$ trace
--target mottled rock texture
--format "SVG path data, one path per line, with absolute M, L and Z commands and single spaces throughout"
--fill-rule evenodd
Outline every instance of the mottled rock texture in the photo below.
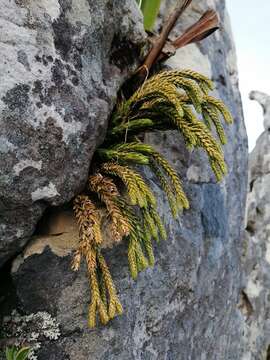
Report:
M 0 0 L 1 13 L 0 18 L 0 201 L 0 265 L 11 256 L 19 252 L 31 235 L 39 218 L 47 205 L 59 205 L 68 201 L 83 188 L 86 181 L 91 157 L 96 147 L 102 140 L 106 130 L 107 118 L 115 102 L 117 91 L 130 72 L 138 66 L 138 56 L 145 37 L 140 13 L 134 0 L 42 0 L 38 1 L 18 0 Z
M 250 99 L 252 100 L 256 100 L 262 107 L 264 115 L 264 126 L 265 130 L 270 130 L 270 96 L 262 92 L 258 91 L 252 91 L 250 94 Z
M 183 179 L 183 184 L 191 203 L 191 209 L 187 211 L 176 221 L 172 221 L 166 201 L 154 178 L 145 172 L 159 200 L 160 212 L 165 222 L 169 235 L 168 241 L 160 243 L 155 250 L 156 266 L 140 274 L 136 282 L 130 278 L 127 261 L 127 250 L 125 242 L 105 252 L 124 308 L 124 314 L 105 327 L 100 326 L 93 330 L 87 329 L 87 310 L 89 299 L 89 290 L 85 267 L 75 274 L 70 271 L 71 255 L 66 255 L 66 248 L 60 253 L 51 235 L 46 246 L 35 248 L 35 242 L 27 248 L 27 255 L 23 255 L 14 263 L 13 276 L 20 310 L 29 313 L 47 310 L 60 323 L 61 337 L 53 342 L 44 342 L 38 355 L 38 360 L 53 359 L 138 360 L 240 360 L 243 354 L 244 309 L 239 309 L 238 305 L 241 299 L 242 287 L 241 257 L 243 224 L 247 177 L 247 144 L 238 85 L 235 52 L 224 0 L 208 1 L 195 0 L 180 20 L 177 31 L 184 29 L 200 17 L 207 7 L 212 6 L 218 11 L 221 21 L 220 31 L 198 45 L 192 45 L 178 51 L 174 59 L 168 61 L 172 67 L 189 67 L 202 72 L 211 77 L 217 85 L 216 95 L 222 98 L 233 114 L 235 121 L 233 125 L 227 128 L 228 143 L 225 147 L 225 156 L 228 166 L 228 175 L 221 184 L 217 184 L 209 168 L 205 154 L 197 151 L 187 152 L 180 135 L 171 132 L 146 136 L 174 165 Z M 162 11 L 168 10 L 173 2 L 168 0 Z M 82 167 L 84 159 L 79 158 L 78 162 Z M 69 182 L 69 176 L 63 175 L 63 179 Z M 100 141 L 95 133 L 94 141 Z
M 250 311 L 247 317 L 245 332 L 246 340 L 246 357 L 243 359 L 268 359 L 270 355 L 270 322 L 269 318 L 270 306 L 270 200 L 270 96 L 260 92 L 255 91 L 250 94 L 251 99 L 257 100 L 262 105 L 264 112 L 264 125 L 265 129 L 258 139 L 256 145 L 249 158 L 249 190 L 247 200 L 246 230 L 244 247 L 243 252 L 243 262 L 246 274 L 246 285 L 245 290 L 246 298 L 249 302 Z

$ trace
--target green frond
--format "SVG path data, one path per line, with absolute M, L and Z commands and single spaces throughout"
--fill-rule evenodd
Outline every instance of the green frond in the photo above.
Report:
M 149 233 L 147 228 L 145 228 L 144 231 L 143 243 L 147 254 L 149 265 L 150 267 L 154 266 L 155 260 L 153 249 L 152 240 L 151 242 L 151 237 L 150 233 Z
M 150 166 L 152 170 L 157 177 L 161 186 L 167 197 L 171 212 L 174 218 L 176 218 L 178 214 L 179 209 L 171 187 L 169 182 L 167 180 L 163 173 L 153 160 L 150 162 Z
M 174 85 L 168 82 L 164 81 L 160 84 L 153 82 L 152 84 L 149 79 L 149 83 L 146 82 L 144 86 L 138 90 L 138 93 L 136 93 L 131 97 L 130 101 L 136 102 L 140 101 L 143 107 L 148 101 L 152 101 L 157 98 L 158 100 L 163 99 L 168 103 L 172 104 L 175 108 L 177 112 L 182 116 L 183 112 L 176 88 Z
M 230 124 L 233 119 L 223 102 L 207 94 L 213 89 L 213 82 L 203 75 L 191 70 L 180 70 L 178 71 L 164 71 L 151 77 L 128 99 L 119 101 L 113 113 L 106 138 L 102 146 L 97 151 L 95 162 L 97 173 L 89 177 L 89 189 L 94 200 L 87 195 L 80 195 L 74 199 L 74 211 L 79 227 L 80 242 L 74 256 L 72 268 L 78 270 L 83 256 L 86 260 L 91 290 L 91 302 L 89 306 L 89 326 L 94 328 L 98 314 L 101 323 L 105 324 L 123 311 L 109 269 L 101 252 L 103 237 L 98 206 L 102 205 L 108 215 L 110 231 L 116 242 L 126 237 L 128 241 L 128 259 L 131 276 L 135 279 L 139 272 L 154 264 L 153 240 L 167 239 L 166 229 L 157 211 L 157 201 L 150 187 L 140 173 L 140 165 L 147 165 L 156 176 L 167 198 L 173 216 L 176 217 L 181 210 L 190 208 L 178 174 L 165 158 L 150 145 L 141 142 L 136 135 L 149 131 L 177 130 L 182 136 L 188 148 L 198 147 L 204 150 L 208 156 L 209 163 L 218 181 L 222 179 L 227 170 L 221 145 L 226 144 L 226 137 L 221 119 Z M 214 139 L 216 134 L 219 139 Z M 134 171 L 134 165 L 138 165 Z
M 179 81 L 178 86 L 182 86 L 183 87 L 190 98 L 192 103 L 194 107 L 198 113 L 201 113 L 202 94 L 201 90 L 197 84 L 196 83 L 196 82 L 190 79 L 181 79 L 183 80 Z
M 203 105 L 203 113 L 204 117 L 208 117 L 210 120 L 214 125 L 216 129 L 216 131 L 222 145 L 226 144 L 227 140 L 224 129 L 221 122 L 219 118 L 219 115 L 216 109 L 212 106 L 208 104 L 209 105 Z
M 175 85 L 180 86 L 182 79 L 187 79 L 192 80 L 199 86 L 201 91 L 205 94 L 214 89 L 214 85 L 212 81 L 210 79 L 203 75 L 195 71 L 187 69 L 183 69 L 181 70 L 172 70 L 161 72 L 160 75 L 162 78 L 166 78 L 169 81 L 174 83 Z
M 150 154 L 154 151 L 152 146 L 141 142 L 130 142 L 128 143 L 121 143 L 114 146 L 113 149 L 117 150 L 118 151 L 122 151 L 139 152 L 149 154 Z
M 97 307 L 99 315 L 100 321 L 103 325 L 106 325 L 109 321 L 110 320 L 105 304 L 104 305 L 102 301 L 101 298 L 97 304 Z
M 155 207 L 156 205 L 156 199 L 153 193 L 150 188 L 146 183 L 142 177 L 138 174 L 136 174 L 136 181 L 139 188 L 142 194 L 144 194 L 146 201 L 146 206 L 148 206 L 150 205 Z
M 214 173 L 217 180 L 217 181 L 221 181 L 223 177 L 226 172 L 226 169 L 221 169 L 219 165 L 216 161 L 210 160 L 210 164 L 213 172 Z
M 109 322 L 109 317 L 107 312 L 106 307 L 102 301 L 99 288 L 97 276 L 96 272 L 94 271 L 89 274 L 90 278 L 91 294 L 91 302 L 89 306 L 88 315 L 88 326 L 93 329 L 96 325 L 96 315 L 98 312 L 100 320 L 102 324 L 107 324 L 108 320 Z
M 112 128 L 109 132 L 112 136 L 119 136 L 127 134 L 137 134 L 144 131 L 154 129 L 154 124 L 153 120 L 146 118 L 140 118 L 127 122 L 129 123 L 124 123 L 119 125 Z
M 160 235 L 163 240 L 166 240 L 167 238 L 167 233 L 163 223 L 159 215 L 156 210 L 157 209 L 151 208 L 149 210 L 152 218 L 155 223 Z M 156 239 L 159 240 L 159 238 Z
M 156 113 L 158 113 L 160 118 L 163 119 L 163 122 L 166 123 L 167 129 L 178 129 L 182 134 L 185 140 L 188 145 L 192 146 L 196 144 L 196 138 L 192 133 L 186 121 L 183 116 L 180 116 L 175 109 L 167 105 L 162 103 L 158 105 L 157 104 L 155 109 Z M 182 108 L 184 111 L 184 105 L 186 105 L 182 103 Z M 174 126 L 170 125 L 173 124 Z
M 137 264 L 137 268 L 139 272 L 141 272 L 148 268 L 150 266 L 149 262 L 146 257 L 143 251 L 141 244 L 137 241 L 136 240 L 135 247 L 135 251 Z
M 98 263 L 100 267 L 104 281 L 105 285 L 107 291 L 109 296 L 108 307 L 108 314 L 110 319 L 114 318 L 117 314 L 118 315 L 122 314 L 122 307 L 118 298 L 116 291 L 110 272 L 106 263 L 105 259 L 101 253 L 99 251 L 98 258 Z M 117 302 L 118 306 L 116 308 L 116 304 Z
M 90 303 L 88 310 L 88 327 L 90 328 L 94 328 L 96 325 L 96 317 L 97 305 L 96 301 Z
M 174 91 L 177 95 L 177 88 L 184 90 L 191 100 L 197 112 L 201 112 L 201 104 L 203 100 L 203 94 L 201 89 L 197 83 L 192 79 L 182 76 L 180 72 L 174 71 L 163 71 L 148 80 L 148 84 L 154 84 L 158 88 L 159 84 L 168 83 L 174 85 Z M 181 117 L 182 115 L 180 112 L 179 114 Z
M 152 156 L 154 160 L 163 170 L 167 175 L 172 185 L 175 192 L 176 202 L 177 200 L 178 205 L 184 207 L 182 208 L 188 209 L 189 207 L 189 202 L 183 190 L 181 182 L 178 175 L 171 165 L 169 163 L 160 153 L 156 152 L 152 155 Z
M 210 104 L 214 106 L 222 115 L 224 119 L 227 124 L 231 124 L 233 123 L 233 119 L 232 116 L 227 108 L 222 101 L 211 96 L 207 95 L 204 98 L 205 101 Z
M 128 101 L 119 101 L 117 104 L 117 110 L 113 112 L 111 119 L 111 122 L 113 126 L 118 126 L 123 123 L 125 123 L 126 118 L 130 110 L 130 105 Z
M 212 127 L 211 122 L 212 124 L 212 120 L 208 112 L 205 108 L 204 106 L 202 109 L 202 118 L 207 128 L 211 131 Z
M 91 291 L 91 302 L 89 306 L 88 314 L 88 324 L 90 328 L 96 327 L 96 318 L 98 313 L 100 320 L 101 324 L 105 324 L 111 319 L 118 315 L 122 314 L 122 307 L 117 295 L 115 287 L 107 265 L 105 260 L 102 254 L 98 250 L 97 257 L 97 268 L 100 272 L 100 279 L 98 279 L 97 271 L 96 269 L 89 272 L 89 276 Z
M 149 266 L 152 266 L 154 260 L 154 256 L 151 241 L 152 236 L 150 231 L 148 227 L 145 227 L 144 220 L 144 211 L 148 210 L 143 209 L 140 216 L 136 215 L 132 208 L 126 204 L 123 199 L 119 201 L 119 205 L 123 210 L 130 223 L 132 228 L 130 232 L 129 240 L 128 253 L 128 260 L 131 274 L 133 278 L 136 278 L 139 272 Z M 145 250 L 148 260 L 146 259 L 142 249 L 146 249 Z
M 158 238 L 158 230 L 155 223 L 153 218 L 152 217 L 150 211 L 149 213 L 149 209 L 143 209 L 142 212 L 143 219 L 144 223 L 144 227 L 145 227 L 150 230 L 149 231 L 152 237 L 157 240 Z
M 101 171 L 107 174 L 109 174 L 120 178 L 126 186 L 130 200 L 132 205 L 138 205 L 141 207 L 143 207 L 147 205 L 145 199 L 142 195 L 137 183 L 137 177 L 141 176 L 126 166 L 122 166 L 116 163 L 110 163 L 104 163 L 101 168 Z
M 112 175 L 119 177 L 123 182 L 126 186 L 132 205 L 137 205 L 141 207 L 147 207 L 149 203 L 154 206 L 156 205 L 156 200 L 152 192 L 149 187 L 145 182 L 141 175 L 134 170 L 126 166 L 122 166 L 118 164 L 114 163 L 106 163 L 102 166 L 101 170 Z
M 198 120 L 189 107 L 185 105 L 184 107 L 185 115 L 190 121 L 190 128 L 196 137 L 197 139 L 197 146 L 201 147 L 205 150 L 208 155 L 211 166 L 219 182 L 226 173 L 226 165 L 224 159 L 223 153 L 221 148 L 208 129 L 205 124 Z M 218 168 L 220 172 L 217 171 Z M 222 174 L 222 177 L 219 176 Z
M 128 260 L 130 272 L 133 279 L 136 279 L 138 275 L 138 271 L 135 252 L 134 240 L 133 242 L 130 238 L 128 248 Z
M 207 94 L 210 91 L 214 90 L 214 84 L 210 79 L 203 75 L 195 71 L 188 69 L 182 69 L 184 70 L 177 71 L 181 77 L 182 76 L 183 76 L 191 79 L 197 81 L 203 92 Z
M 138 219 L 135 213 L 134 208 L 133 206 L 128 203 L 126 198 L 124 197 L 122 197 L 118 199 L 118 206 L 121 208 L 122 212 L 127 219 L 130 225 L 133 229 L 136 228 L 136 227 L 138 223 Z
M 101 273 L 100 276 L 98 280 L 100 284 L 100 296 L 102 301 L 106 308 L 108 308 L 107 290 L 106 287 L 103 275 Z
M 131 151 L 131 152 L 119 150 L 109 149 L 99 149 L 97 152 L 104 160 L 109 161 L 115 161 L 123 163 L 131 163 L 143 165 L 148 165 L 149 161 L 148 157 L 142 154 Z
M 174 120 L 179 130 L 182 134 L 186 144 L 187 144 L 188 148 L 191 148 L 196 145 L 196 137 L 191 130 L 184 117 L 180 117 L 177 115 L 175 115 Z
M 133 279 L 136 279 L 138 272 L 142 271 L 148 267 L 149 263 L 146 258 L 144 254 L 139 240 L 135 231 L 131 231 L 128 248 L 128 258 L 131 275 Z

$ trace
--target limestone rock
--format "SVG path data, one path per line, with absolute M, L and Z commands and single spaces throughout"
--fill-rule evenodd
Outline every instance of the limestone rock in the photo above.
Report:
M 256 145 L 249 158 L 249 190 L 247 198 L 246 230 L 243 254 L 243 263 L 245 271 L 246 279 L 245 295 L 249 302 L 252 311 L 246 321 L 245 333 L 246 341 L 246 357 L 243 359 L 267 359 L 269 355 L 270 346 L 270 325 L 269 320 L 270 300 L 269 296 L 270 280 L 270 174 L 270 136 L 268 124 L 270 124 L 270 97 L 265 94 L 256 91 L 251 93 L 251 98 L 256 100 L 262 105 L 264 112 L 264 118 L 265 130 L 257 140 Z
M 16 272 L 19 267 L 27 258 L 36 254 L 42 254 L 46 247 L 47 247 L 55 254 L 60 257 L 68 256 L 76 249 L 79 243 L 79 229 L 72 209 L 65 209 L 57 208 L 51 210 L 42 220 L 39 224 L 36 231 L 37 234 L 31 238 L 24 250 L 15 260 L 13 263 L 12 271 Z M 106 212 L 102 209 L 99 210 L 100 215 L 103 238 L 102 248 L 112 248 L 115 244 L 110 232 L 110 228 L 108 226 L 109 220 Z
M 270 96 L 262 92 L 258 91 L 252 91 L 250 94 L 250 98 L 251 100 L 255 100 L 262 106 L 264 114 L 264 126 L 265 130 L 270 130 Z
M 43 342 L 39 354 L 38 360 L 56 359 L 137 360 L 169 359 L 174 360 L 217 360 L 241 359 L 244 352 L 243 332 L 245 328 L 245 310 L 240 302 L 242 297 L 241 244 L 246 193 L 247 173 L 247 141 L 238 86 L 234 47 L 224 0 L 195 0 L 183 16 L 177 31 L 187 27 L 211 5 L 218 11 L 221 21 L 221 30 L 198 45 L 193 45 L 178 51 L 172 65 L 178 67 L 196 64 L 197 68 L 211 77 L 217 85 L 216 95 L 222 98 L 232 112 L 235 122 L 231 127 L 227 127 L 228 144 L 225 148 L 225 156 L 228 166 L 228 175 L 220 185 L 216 183 L 208 166 L 205 154 L 197 151 L 188 152 L 180 136 L 173 132 L 152 134 L 147 138 L 166 156 L 179 172 L 192 207 L 176 221 L 172 219 L 163 194 L 155 182 L 155 178 L 146 173 L 159 201 L 159 208 L 169 234 L 169 239 L 155 247 L 156 266 L 140 274 L 136 282 L 130 278 L 127 262 L 127 248 L 125 242 L 104 252 L 114 278 L 124 310 L 123 316 L 116 318 L 105 327 L 99 326 L 93 330 L 87 329 L 87 310 L 89 299 L 88 281 L 84 266 L 77 274 L 70 271 L 71 255 L 61 257 L 49 247 L 45 247 L 43 253 L 30 255 L 14 269 L 13 277 L 21 310 L 28 313 L 46 311 L 56 318 L 61 328 L 61 337 L 53 342 Z M 169 9 L 174 1 L 166 1 L 162 13 Z
M 92 155 L 97 145 L 101 143 L 106 130 L 107 118 L 113 107 L 119 87 L 127 77 L 138 65 L 139 54 L 145 38 L 142 22 L 142 17 L 134 0 L 42 0 L 38 1 L 20 0 L 0 0 L 1 13 L 0 20 L 0 195 L 0 266 L 11 256 L 19 252 L 31 235 L 39 218 L 48 205 L 60 205 L 67 202 L 84 187 L 86 180 Z

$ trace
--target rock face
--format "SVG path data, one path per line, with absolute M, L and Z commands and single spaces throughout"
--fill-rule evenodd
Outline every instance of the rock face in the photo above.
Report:
M 92 155 L 96 147 L 102 140 L 106 130 L 107 118 L 114 104 L 117 91 L 130 72 L 136 68 L 140 49 L 145 37 L 141 15 L 134 0 L 107 1 L 85 0 L 43 0 L 36 2 L 25 0 L 0 0 L 0 6 L 3 11 L 0 16 L 0 47 L 1 51 L 0 66 L 0 248 L 0 265 L 11 256 L 19 252 L 31 235 L 39 218 L 47 205 L 59 205 L 67 202 L 82 189 L 86 181 Z
M 270 355 L 269 341 L 270 335 L 270 325 L 269 321 L 270 301 L 269 291 L 270 287 L 270 134 L 269 130 L 270 118 L 270 96 L 256 91 L 250 94 L 251 99 L 257 100 L 262 105 L 264 112 L 264 122 L 265 130 L 258 139 L 256 145 L 249 158 L 249 190 L 247 200 L 246 230 L 243 257 L 243 262 L 246 274 L 246 284 L 245 293 L 250 305 L 250 311 L 247 318 L 245 331 L 246 337 L 246 344 L 247 354 L 245 359 L 268 359 Z
M 250 98 L 251 100 L 255 100 L 262 106 L 264 114 L 264 126 L 265 130 L 269 130 L 270 128 L 270 96 L 262 92 L 256 91 L 252 91 L 250 94 Z
M 136 282 L 131 279 L 128 271 L 126 243 L 105 251 L 125 313 L 105 327 L 100 326 L 93 330 L 87 329 L 87 310 L 89 298 L 88 281 L 84 267 L 77 274 L 70 271 L 71 256 L 67 248 L 72 249 L 66 242 L 69 237 L 54 233 L 40 246 L 35 246 L 38 239 L 28 246 L 26 253 L 13 263 L 13 276 L 20 310 L 28 314 L 43 311 L 56 318 L 60 325 L 61 335 L 54 341 L 44 341 L 37 353 L 39 360 L 56 359 L 84 360 L 88 359 L 103 360 L 130 359 L 143 360 L 165 359 L 170 360 L 217 360 L 242 359 L 245 342 L 243 338 L 245 304 L 239 309 L 242 287 L 241 256 L 241 245 L 247 180 L 247 142 L 238 87 L 234 47 L 224 1 L 195 0 L 181 19 L 178 30 L 186 28 L 211 5 L 218 11 L 221 21 L 221 30 L 199 45 L 192 45 L 178 51 L 174 59 L 170 59 L 169 66 L 194 68 L 211 77 L 217 85 L 216 95 L 222 98 L 233 114 L 235 121 L 233 125 L 227 128 L 228 144 L 225 148 L 225 156 L 228 166 L 228 175 L 220 185 L 216 183 L 207 163 L 206 154 L 196 151 L 191 153 L 187 151 L 180 136 L 173 132 L 151 135 L 147 138 L 169 159 L 181 175 L 185 189 L 191 203 L 191 209 L 183 214 L 178 221 L 172 220 L 162 192 L 147 172 L 159 202 L 160 212 L 165 222 L 169 235 L 168 241 L 160 243 L 155 250 L 156 266 L 139 275 Z M 164 6 L 163 13 L 174 2 L 169 0 Z M 63 243 L 59 251 L 58 236 L 62 236 Z M 97 133 L 90 138 L 96 143 L 99 139 Z M 76 160 L 81 167 L 85 159 L 81 157 Z M 60 174 L 66 182 L 69 177 L 65 174 Z

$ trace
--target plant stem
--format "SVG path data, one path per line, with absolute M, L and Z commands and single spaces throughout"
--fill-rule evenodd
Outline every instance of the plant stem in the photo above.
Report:
M 145 72 L 145 70 L 149 71 L 158 58 L 158 57 L 164 46 L 170 33 L 179 17 L 190 4 L 193 0 L 179 0 L 174 10 L 170 15 L 166 21 L 163 27 L 159 37 L 157 39 L 154 43 L 143 64 L 143 66 L 139 69 L 142 69 L 138 72 Z
M 184 46 L 190 43 L 199 41 L 207 37 L 211 34 L 218 29 L 219 21 L 217 14 L 214 10 L 207 10 L 199 20 L 185 31 L 182 35 L 172 42 L 173 45 L 177 48 L 183 47 Z
M 219 28 L 219 20 L 217 14 L 214 10 L 207 10 L 198 21 L 187 29 L 183 34 L 173 41 L 171 42 L 171 46 L 173 46 L 175 50 L 185 46 L 191 43 L 199 41 L 207 37 Z M 161 52 L 158 58 L 159 62 L 170 56 L 164 52 Z

